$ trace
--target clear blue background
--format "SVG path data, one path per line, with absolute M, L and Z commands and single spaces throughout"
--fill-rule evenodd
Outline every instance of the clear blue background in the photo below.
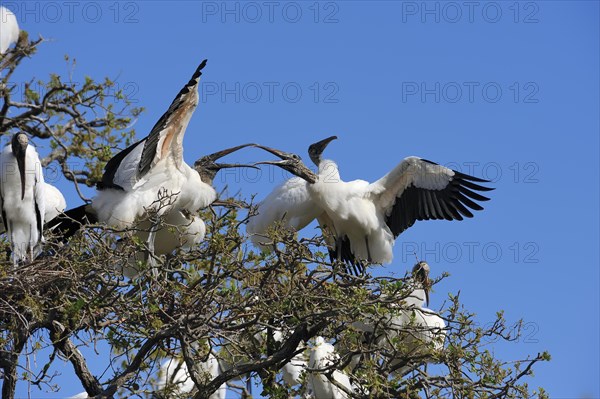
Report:
M 113 77 L 147 110 L 134 125 L 141 139 L 149 130 L 202 59 L 210 59 L 204 73 L 203 99 L 185 135 L 185 159 L 190 163 L 204 154 L 244 142 L 260 142 L 306 155 L 307 144 L 336 133 L 340 139 L 329 146 L 326 155 L 339 163 L 343 180 L 379 178 L 406 156 L 416 155 L 494 180 L 492 199 L 474 219 L 463 222 L 422 222 L 405 232 L 396 243 L 394 263 L 380 272 L 402 274 L 414 264 L 413 250 L 429 262 L 435 275 L 447 270 L 452 276 L 436 286 L 431 307 L 440 308 L 447 294 L 459 292 L 466 308 L 477 313 L 481 325 L 492 321 L 497 310 L 504 309 L 510 323 L 522 318 L 527 322 L 524 336 L 516 343 L 489 346 L 500 359 L 513 360 L 548 349 L 554 360 L 539 365 L 529 386 L 546 388 L 553 398 L 599 398 L 599 159 L 599 8 L 597 2 L 476 2 L 471 10 L 461 2 L 275 2 L 271 11 L 263 2 L 81 2 L 71 6 L 61 2 L 5 2 L 32 37 L 40 35 L 49 40 L 31 60 L 26 60 L 14 80 L 20 83 L 55 72 L 66 75 L 65 53 L 76 58 L 75 79 Z M 225 173 L 215 183 L 233 193 L 263 197 L 284 177 L 280 171 L 265 169 L 261 176 L 246 172 Z M 55 381 L 63 387 L 59 393 L 33 392 L 33 397 L 64 397 L 82 391 L 67 363 Z M 252 149 L 230 158 L 243 161 L 265 159 L 265 155 Z M 71 207 L 81 203 L 67 182 L 59 181 Z M 28 386 L 19 384 L 18 394 L 25 397 Z M 101 372 L 103 363 L 96 363 L 94 372 Z

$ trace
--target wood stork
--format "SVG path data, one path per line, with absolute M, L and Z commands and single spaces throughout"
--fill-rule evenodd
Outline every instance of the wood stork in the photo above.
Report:
M 352 323 L 353 327 L 366 333 L 375 335 L 374 342 L 380 347 L 389 351 L 393 356 L 389 363 L 390 367 L 396 368 L 395 373 L 402 375 L 414 368 L 414 362 L 422 363 L 430 360 L 431 350 L 439 351 L 443 350 L 446 333 L 446 325 L 444 320 L 440 315 L 424 306 L 429 300 L 429 291 L 432 283 L 429 277 L 430 268 L 427 263 L 420 261 L 412 268 L 412 277 L 405 282 L 413 288 L 403 300 L 395 306 L 394 314 L 384 320 L 363 320 Z M 357 364 L 360 358 L 359 356 L 352 359 L 351 367 Z
M 429 265 L 424 262 L 418 262 L 413 269 L 413 276 L 415 288 L 409 296 L 403 300 L 404 304 L 403 309 L 387 323 L 377 341 L 379 345 L 385 346 L 392 342 L 398 342 L 401 350 L 395 353 L 395 358 L 390 363 L 391 368 L 396 368 L 395 373 L 403 375 L 415 367 L 415 363 L 431 362 L 430 352 L 443 350 L 446 334 L 446 325 L 444 319 L 434 311 L 423 306 L 429 299 L 429 290 L 431 283 L 429 279 Z
M 11 246 L 12 258 L 15 265 L 22 261 L 33 260 L 41 250 L 41 245 L 43 241 L 43 230 L 46 205 L 45 200 L 45 188 L 40 159 L 35 149 L 29 145 L 28 137 L 23 133 L 16 133 L 9 144 L 0 153 L 0 204 L 4 223 Z
M 330 368 L 334 368 L 339 359 L 339 355 L 335 351 L 334 347 L 319 336 L 315 338 L 315 342 L 310 351 L 310 356 L 308 364 L 310 371 L 307 378 L 309 386 L 312 390 L 315 398 L 324 399 L 345 399 L 350 397 L 346 392 L 337 385 L 332 382 L 333 379 L 338 384 L 342 386 L 349 392 L 353 391 L 349 378 L 344 372 L 334 369 L 332 373 Z
M 189 374 L 186 362 L 182 359 L 168 358 L 161 365 L 159 373 L 159 378 L 156 384 L 157 391 L 161 391 L 167 388 L 169 393 L 169 397 L 180 397 L 191 392 L 194 389 L 195 385 Z M 202 375 L 206 375 L 209 379 L 213 379 L 219 376 L 221 372 L 219 361 L 211 351 L 206 361 L 196 364 L 197 371 Z M 225 399 L 227 390 L 227 386 L 224 382 L 217 390 L 209 396 L 209 399 Z
M 202 182 L 199 175 L 184 162 L 182 141 L 185 131 L 198 102 L 198 87 L 202 70 L 206 64 L 205 59 L 197 68 L 189 81 L 179 92 L 168 109 L 153 127 L 149 135 L 116 155 L 106 164 L 103 177 L 97 186 L 98 194 L 91 203 L 99 221 L 117 228 L 127 228 L 153 208 L 160 216 L 174 207 L 195 211 L 204 207 L 211 202 L 214 190 Z
M 396 237 L 419 220 L 462 220 L 473 216 L 472 210 L 484 209 L 475 201 L 486 201 L 490 199 L 476 192 L 493 190 L 479 184 L 489 181 L 464 174 L 424 159 L 412 156 L 404 159 L 394 169 L 378 180 L 372 183 L 362 180 L 346 182 L 341 179 L 337 165 L 333 161 L 322 158 L 322 154 L 329 143 L 338 137 L 332 136 L 311 145 L 308 150 L 310 158 L 318 168 L 316 178 L 304 172 L 300 175 L 308 184 L 295 186 L 294 200 L 278 195 L 279 202 L 275 206 L 279 212 L 263 211 L 267 220 L 270 214 L 294 214 L 307 205 L 312 209 L 308 217 L 314 215 L 318 208 L 326 218 L 326 228 L 336 238 L 329 255 L 355 267 L 355 273 L 362 269 L 362 261 L 379 264 L 389 264 L 393 258 L 392 250 Z M 258 146 L 279 157 L 281 161 L 269 161 L 256 163 L 276 165 L 295 174 L 301 169 L 299 157 L 269 147 Z M 266 226 L 279 220 L 272 218 L 261 223 Z M 262 204 L 263 210 L 269 209 L 273 201 Z
M 13 12 L 3 6 L 0 5 L 0 55 L 4 55 L 10 46 L 18 41 L 19 35 L 20 30 L 18 24 L 17 19 Z
M 198 210 L 205 208 L 216 200 L 217 194 L 212 185 L 212 179 L 218 170 L 225 167 L 254 166 L 215 163 L 218 158 L 253 144 L 246 144 L 227 149 L 204 157 L 197 161 L 193 168 L 184 162 L 182 141 L 185 131 L 198 102 L 198 87 L 206 59 L 197 68 L 189 81 L 179 92 L 168 109 L 153 127 L 149 135 L 117 154 L 106 164 L 102 179 L 97 186 L 97 194 L 90 205 L 85 205 L 68 211 L 57 227 L 67 237 L 78 229 L 77 221 L 100 222 L 116 228 L 124 229 L 132 227 L 137 221 L 154 213 L 167 225 L 175 225 L 187 236 L 184 240 L 192 245 L 204 238 L 205 228 L 204 223 L 196 214 Z M 158 220 L 148 221 L 146 232 L 140 232 L 140 236 L 146 239 L 150 254 L 163 254 L 172 252 L 180 243 L 180 236 L 174 237 L 169 228 L 160 229 Z

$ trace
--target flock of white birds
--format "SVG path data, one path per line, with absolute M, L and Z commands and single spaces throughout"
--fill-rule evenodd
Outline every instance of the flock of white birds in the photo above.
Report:
M 66 200 L 57 188 L 45 183 L 39 155 L 24 132 L 16 132 L 9 143 L 0 153 L 0 206 L 2 210 L 2 230 L 10 241 L 12 262 L 15 266 L 33 261 L 44 251 L 44 229 L 51 228 L 66 241 L 85 223 L 97 223 L 123 229 L 142 223 L 135 234 L 147 243 L 148 250 L 139 256 L 153 266 L 157 256 L 195 247 L 204 239 L 205 225 L 198 212 L 212 204 L 218 198 L 212 182 L 216 172 L 225 167 L 256 167 L 261 164 L 276 165 L 296 175 L 279 185 L 257 206 L 255 214 L 249 218 L 246 231 L 257 248 L 267 251 L 274 245 L 268 231 L 275 223 L 298 232 L 316 219 L 322 229 L 332 261 L 341 261 L 350 273 L 362 273 L 367 264 L 384 264 L 392 262 L 394 239 L 418 220 L 459 220 L 473 216 L 472 210 L 484 209 L 476 202 L 489 200 L 478 192 L 492 190 L 481 185 L 485 180 L 470 176 L 417 157 L 409 157 L 380 179 L 372 183 L 361 180 L 343 182 L 336 163 L 321 157 L 327 145 L 338 137 L 332 136 L 311 145 L 307 153 L 318 169 L 314 174 L 297 155 L 257 144 L 245 144 L 202 157 L 191 168 L 183 159 L 183 136 L 198 102 L 198 87 L 205 63 L 204 59 L 146 137 L 115 155 L 107 164 L 92 202 L 66 211 Z M 397 314 L 386 320 L 384 329 L 374 327 L 374 321 L 359 320 L 352 326 L 373 338 L 382 348 L 399 336 L 409 350 L 394 360 L 401 375 L 409 370 L 412 365 L 402 363 L 404 359 L 427 348 L 442 350 L 445 336 L 445 322 L 437 313 L 424 307 L 428 301 L 429 265 L 420 261 L 413 270 L 414 291 L 399 304 Z M 335 348 L 321 336 L 308 343 L 303 343 L 294 358 L 282 368 L 282 378 L 289 387 L 305 383 L 315 398 L 347 398 L 351 392 L 364 392 L 340 369 L 332 370 L 344 348 Z M 174 387 L 173 392 L 183 394 L 191 391 L 194 385 L 182 359 L 166 359 L 161 367 L 156 385 L 159 390 L 169 385 Z M 259 148 L 278 157 L 276 161 L 258 162 L 252 165 L 217 163 L 218 159 L 246 147 Z M 0 58 L 19 39 L 19 28 L 14 14 L 0 5 Z M 206 361 L 196 366 L 214 379 L 225 367 L 211 352 Z M 135 278 L 139 272 L 132 263 L 114 267 L 130 278 Z M 226 397 L 226 384 L 213 393 L 213 399 Z M 273 339 L 283 341 L 285 333 L 276 330 Z M 348 367 L 353 367 L 361 361 L 356 357 Z M 405 333 L 409 325 L 412 333 Z

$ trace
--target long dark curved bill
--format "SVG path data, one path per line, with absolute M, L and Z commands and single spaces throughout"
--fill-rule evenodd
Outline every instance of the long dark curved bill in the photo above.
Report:
M 25 160 L 26 156 L 27 142 L 23 143 L 16 139 L 14 139 L 12 143 L 12 150 L 17 162 L 18 167 L 20 175 L 21 186 L 22 200 L 24 199 L 25 189 L 25 176 L 26 178 L 25 169 Z
M 215 161 L 225 156 L 241 149 L 244 148 L 251 146 L 256 146 L 256 144 L 252 143 L 249 143 L 245 144 L 233 147 L 210 154 L 203 157 L 203 159 L 208 159 L 214 162 Z
M 218 169 L 231 168 L 239 168 L 243 167 L 257 169 L 261 169 L 256 166 L 252 164 L 233 164 L 219 163 L 215 163 L 215 164 Z
M 318 154 L 322 153 L 329 143 L 334 140 L 338 138 L 337 136 L 331 136 L 327 138 L 312 144 L 309 148 L 313 148 Z
M 21 156 L 17 156 L 17 162 L 19 170 L 20 175 L 21 185 L 22 200 L 24 199 L 25 189 L 25 155 L 24 152 Z
M 286 152 L 273 148 L 257 144 L 255 147 L 258 148 L 262 149 L 278 157 L 283 160 L 292 159 L 301 159 L 298 155 Z

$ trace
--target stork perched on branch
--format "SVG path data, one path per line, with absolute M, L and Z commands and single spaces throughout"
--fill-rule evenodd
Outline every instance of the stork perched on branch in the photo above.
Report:
M 166 226 L 177 226 L 191 245 L 203 239 L 205 231 L 204 223 L 197 215 L 198 210 L 205 208 L 216 200 L 217 194 L 211 183 L 215 173 L 222 168 L 254 165 L 220 164 L 215 161 L 226 155 L 253 144 L 246 144 L 227 149 L 201 158 L 191 167 L 183 161 L 183 136 L 199 100 L 198 87 L 202 71 L 206 64 L 206 59 L 197 68 L 189 81 L 179 92 L 167 110 L 153 127 L 149 135 L 117 154 L 106 164 L 102 179 L 97 185 L 97 194 L 92 203 L 70 210 L 55 226 L 66 238 L 75 233 L 81 224 L 87 222 L 100 222 L 119 229 L 129 228 L 143 218 L 153 217 L 138 235 L 146 240 L 150 255 L 169 253 L 179 245 L 180 237 L 174 237 Z
M 338 137 L 332 136 L 310 145 L 308 152 L 311 159 L 319 169 L 316 175 L 306 167 L 298 156 L 265 146 L 259 147 L 279 157 L 280 161 L 269 161 L 256 163 L 275 165 L 289 171 L 305 181 L 292 178 L 274 190 L 258 207 L 258 214 L 249 221 L 249 233 L 264 236 L 265 228 L 280 220 L 288 227 L 300 230 L 316 217 L 323 229 L 334 237 L 329 255 L 354 267 L 354 272 L 359 273 L 364 270 L 363 261 L 379 264 L 389 264 L 393 258 L 392 249 L 396 238 L 418 220 L 462 220 L 473 216 L 472 210 L 484 209 L 475 201 L 486 201 L 490 199 L 476 192 L 493 190 L 480 184 L 488 181 L 459 172 L 418 157 L 407 157 L 382 178 L 372 183 L 362 180 L 342 181 L 336 162 L 322 158 L 322 154 L 329 143 Z M 259 244 L 260 239 L 254 239 Z
M 372 341 L 380 348 L 388 353 L 389 365 L 392 371 L 397 374 L 403 375 L 422 364 L 434 361 L 433 353 L 443 351 L 446 334 L 446 324 L 443 318 L 436 312 L 425 307 L 429 302 L 429 293 L 432 283 L 429 277 L 430 267 L 426 262 L 420 261 L 413 266 L 411 277 L 404 281 L 409 290 L 403 292 L 402 298 L 398 302 L 393 304 L 392 312 L 383 318 L 367 318 L 353 322 L 352 327 L 366 334 L 366 341 Z M 354 355 L 351 364 L 352 369 L 360 363 L 361 355 Z
M 11 245 L 12 261 L 16 265 L 27 260 L 32 261 L 42 251 L 44 221 L 54 217 L 65 208 L 65 200 L 61 193 L 54 187 L 44 182 L 41 163 L 35 148 L 29 144 L 29 138 L 23 133 L 16 133 L 0 153 L 0 196 L 1 220 L 0 232 L 6 231 Z

